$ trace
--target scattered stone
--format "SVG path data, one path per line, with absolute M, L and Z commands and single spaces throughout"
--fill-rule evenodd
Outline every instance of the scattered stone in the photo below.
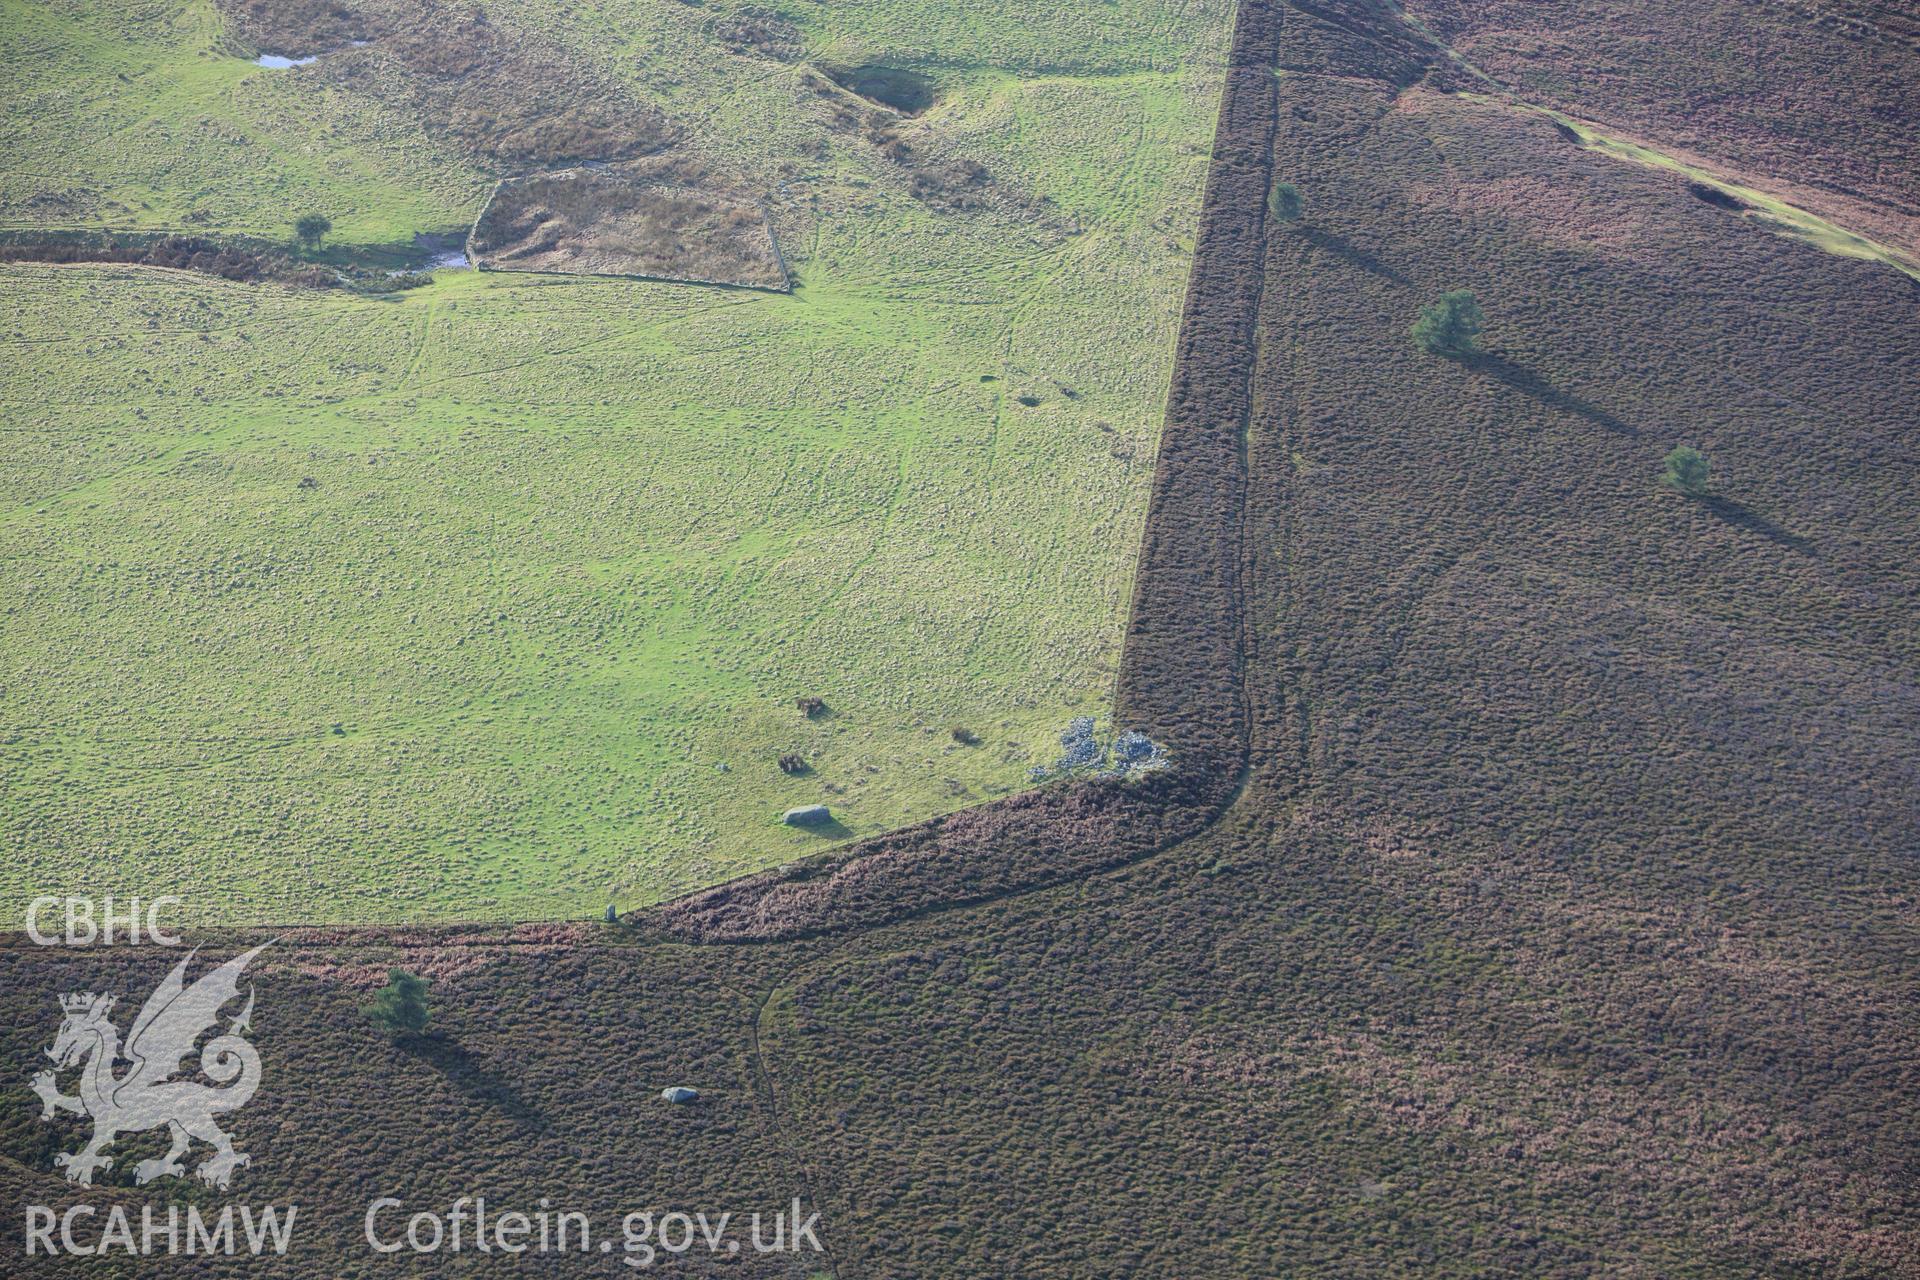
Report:
M 823 825 L 833 820 L 828 806 L 816 804 L 788 809 L 783 816 L 783 822 L 791 826 L 812 826 Z
M 1166 767 L 1169 755 L 1162 746 L 1137 730 L 1122 731 L 1108 746 L 1097 738 L 1092 717 L 1076 717 L 1061 735 L 1062 755 L 1052 766 L 1036 766 L 1029 770 L 1029 781 L 1039 782 L 1051 777 L 1077 773 L 1111 777 L 1120 777 Z
M 1057 772 L 1096 766 L 1104 762 L 1106 754 L 1095 737 L 1095 720 L 1091 717 L 1075 717 L 1059 738 L 1064 753 L 1054 766 Z
M 618 923 L 618 913 L 615 905 L 610 903 L 606 908 L 604 918 L 607 923 Z
M 687 1105 L 699 1101 L 700 1095 L 696 1089 L 684 1086 L 672 1086 L 663 1090 L 660 1097 L 668 1103 L 676 1105 Z
M 1117 736 L 1112 746 L 1112 762 L 1106 772 L 1114 776 L 1124 776 L 1161 769 L 1169 764 L 1167 749 L 1137 730 L 1128 730 Z

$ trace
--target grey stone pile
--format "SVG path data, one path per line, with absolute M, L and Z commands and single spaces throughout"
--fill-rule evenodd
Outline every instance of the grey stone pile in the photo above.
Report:
M 1074 774 L 1120 777 L 1165 767 L 1169 757 L 1164 747 L 1137 730 L 1128 730 L 1118 735 L 1110 745 L 1100 741 L 1095 733 L 1095 721 L 1090 717 L 1076 717 L 1059 737 L 1064 754 L 1050 766 L 1036 766 L 1029 770 L 1029 781 L 1040 782 L 1052 777 Z

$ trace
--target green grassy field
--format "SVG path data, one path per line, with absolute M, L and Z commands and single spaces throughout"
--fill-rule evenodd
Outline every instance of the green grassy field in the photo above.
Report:
M 311 210 L 325 211 L 345 243 L 388 243 L 410 239 L 415 231 L 465 226 L 485 194 L 490 178 L 457 150 L 428 136 L 416 123 L 370 98 L 326 84 L 312 69 L 274 70 L 256 66 L 231 45 L 210 0 L 129 4 L 108 0 L 53 4 L 30 0 L 0 0 L 0 210 L 0 229 L 87 228 L 241 233 L 285 239 L 295 218 Z
M 442 272 L 431 287 L 385 297 L 240 284 L 136 267 L 0 268 L 0 397 L 9 458 L 0 488 L 0 833 L 10 851 L 0 893 L 15 918 L 35 893 L 180 893 L 199 919 L 291 921 L 549 917 L 635 904 L 1018 789 L 1071 715 L 1106 713 L 1215 107 L 1230 6 L 1196 5 L 1075 66 L 1073 19 L 981 22 L 994 36 L 969 50 L 911 4 L 836 7 L 808 44 L 923 67 L 945 95 L 922 122 L 1016 196 L 964 216 L 932 212 L 866 144 L 823 130 L 792 66 L 696 49 L 635 60 L 595 32 L 632 16 L 635 41 L 661 36 L 667 6 L 578 6 L 567 18 L 530 1 L 512 12 L 631 74 L 684 122 L 706 105 L 703 139 L 749 168 L 784 160 L 794 169 L 773 212 L 798 286 L 791 296 L 615 280 Z M 364 194 L 342 235 L 370 243 L 469 209 L 471 170 L 386 168 L 347 141 L 367 166 L 340 179 Z M 236 231 L 284 224 L 285 202 L 250 174 L 201 196 L 193 143 L 137 180 L 154 226 L 212 208 L 210 223 Z M 256 69 L 209 59 L 191 103 L 250 101 Z M 824 837 L 779 826 L 783 808 L 820 800 L 845 824 Z M 27 30 L 94 28 L 3 0 L 10 50 Z M 121 47 L 96 35 L 62 46 L 106 84 Z M 22 157 L 62 152 L 57 113 L 27 124 Z M 109 98 L 71 100 L 72 119 L 158 110 Z M 340 176 L 318 151 L 287 171 Z M 787 778 L 774 761 L 800 753 L 815 772 Z M 833 710 L 810 722 L 793 703 L 811 693 Z

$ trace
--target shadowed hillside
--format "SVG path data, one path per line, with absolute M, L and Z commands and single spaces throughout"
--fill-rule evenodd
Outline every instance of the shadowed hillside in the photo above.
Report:
M 1362 3 L 1243 6 L 1122 685 L 1163 731 L 1202 745 L 1153 795 L 1174 803 L 1154 817 L 1072 787 L 914 835 L 677 903 L 643 922 L 670 942 L 616 930 L 300 937 L 262 984 L 262 1053 L 302 1064 L 301 1091 L 247 1117 L 267 1191 L 305 1195 L 338 1244 L 274 1275 L 373 1274 L 352 1236 L 365 1195 L 396 1178 L 440 1198 L 480 1181 L 593 1202 L 749 1204 L 801 1195 L 820 1215 L 833 1277 L 1920 1276 L 1919 651 L 1914 432 L 1920 375 L 1915 286 L 1888 266 L 1832 256 L 1694 195 L 1683 178 L 1588 152 L 1539 116 L 1442 92 L 1457 83 L 1422 37 Z M 351 1012 L 397 952 L 438 976 L 457 1055 L 401 1058 Z M 106 980 L 117 959 L 6 953 L 3 1062 L 20 1079 L 50 1030 L 49 992 Z M 1450 288 L 1472 289 L 1488 319 L 1478 351 L 1431 355 L 1408 337 L 1418 308 Z M 9 1184 L 49 1193 L 43 1128 L 18 1106 L 1 1134 Z M 1197 368 L 1243 343 L 1245 381 L 1191 414 Z M 1663 457 L 1680 443 L 1706 454 L 1714 478 L 1698 497 L 1661 484 Z M 1176 697 L 1182 592 L 1191 634 L 1215 662 Z M 649 1095 L 678 1080 L 714 1090 L 712 1111 L 667 1114 Z M 1281 222 L 1247 205 L 1277 179 L 1299 188 L 1302 216 Z M 1209 262 L 1263 264 L 1223 292 Z M 1183 485 L 1182 460 L 1245 483 Z M 565 1272 L 522 1259 L 501 1274 Z

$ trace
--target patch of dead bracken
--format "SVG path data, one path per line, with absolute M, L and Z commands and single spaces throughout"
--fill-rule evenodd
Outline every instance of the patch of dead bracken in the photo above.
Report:
M 475 5 L 437 0 L 347 0 L 313 6 L 280 0 L 221 0 L 240 35 L 262 49 L 288 56 L 328 54 L 309 70 L 418 117 L 429 129 L 451 139 L 485 166 L 505 175 L 590 160 L 611 161 L 653 154 L 672 144 L 679 136 L 657 109 L 636 99 L 629 90 L 538 33 Z
M 790 284 L 765 213 L 748 198 L 648 179 L 645 175 L 577 168 L 501 182 L 476 222 L 467 248 L 483 269 L 632 276 L 786 290 Z

